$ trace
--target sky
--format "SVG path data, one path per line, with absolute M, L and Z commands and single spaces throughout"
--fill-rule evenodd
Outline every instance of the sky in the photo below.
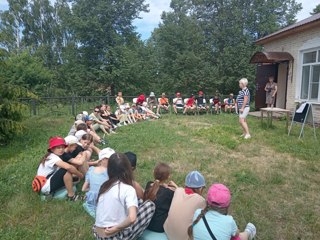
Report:
M 140 14 L 141 19 L 134 20 L 134 24 L 136 27 L 137 31 L 141 36 L 142 39 L 145 40 L 149 38 L 153 30 L 157 27 L 161 21 L 161 13 L 164 11 L 170 11 L 170 4 L 171 0 L 146 0 L 146 3 L 149 4 L 149 12 Z M 317 4 L 320 4 L 320 0 L 297 0 L 298 3 L 302 3 L 303 9 L 298 13 L 297 17 L 298 21 L 302 20 L 310 16 L 310 14 Z M 0 10 L 8 9 L 7 1 L 5 0 L 0 0 Z M 52 2 L 55 0 L 51 0 Z

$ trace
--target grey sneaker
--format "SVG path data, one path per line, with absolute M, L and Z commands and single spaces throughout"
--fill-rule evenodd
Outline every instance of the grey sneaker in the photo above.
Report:
M 252 223 L 248 223 L 245 229 L 246 233 L 247 231 L 249 235 L 249 240 L 255 239 L 254 238 L 256 235 L 256 228 Z

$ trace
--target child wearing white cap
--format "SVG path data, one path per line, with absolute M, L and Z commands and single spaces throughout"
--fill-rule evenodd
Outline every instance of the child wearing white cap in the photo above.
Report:
M 65 137 L 66 147 L 64 152 L 60 157 L 62 160 L 66 162 L 75 166 L 78 170 L 84 174 L 86 174 L 87 171 L 89 167 L 86 158 L 87 155 L 82 152 L 80 152 L 75 156 L 72 154 L 76 149 L 78 147 L 79 141 L 77 137 L 73 136 L 70 135 L 70 136 Z
M 103 183 L 109 179 L 107 171 L 108 164 L 108 160 L 115 152 L 113 149 L 109 148 L 105 148 L 99 152 L 99 157 L 100 165 L 95 167 L 90 167 L 85 177 L 85 181 L 82 188 L 82 191 L 86 192 L 86 201 L 83 205 L 84 209 L 86 210 L 88 214 L 94 218 L 95 218 L 96 206 L 97 198 L 100 188 Z
M 205 187 L 205 180 L 201 173 L 197 171 L 192 171 L 186 176 L 185 183 L 185 188 L 177 188 L 175 191 L 174 196 L 172 200 L 168 216 L 164 225 L 164 229 L 169 239 L 179 240 L 183 240 L 188 239 L 188 235 L 187 231 L 192 222 L 195 211 L 200 208 L 204 208 L 206 205 L 205 199 L 201 196 Z
M 72 136 L 70 135 L 64 138 L 64 139 L 66 143 L 67 146 L 66 146 L 64 154 L 61 157 L 62 160 L 69 163 L 73 163 L 71 161 L 71 159 L 77 158 L 76 157 L 80 160 L 80 156 L 82 156 L 82 154 L 79 154 L 82 152 L 79 152 L 75 157 L 72 153 L 76 150 L 79 145 L 79 140 L 76 136 Z M 79 162 L 78 161 L 76 165 L 81 165 L 83 164 Z M 85 161 L 85 155 L 83 155 L 83 159 L 82 161 Z M 74 162 L 73 164 L 75 164 Z

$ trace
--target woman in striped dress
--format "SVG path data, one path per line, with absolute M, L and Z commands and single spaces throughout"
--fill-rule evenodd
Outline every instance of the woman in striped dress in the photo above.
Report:
M 250 93 L 248 87 L 247 89 L 248 81 L 246 78 L 242 78 L 239 82 L 239 87 L 242 89 L 240 90 L 237 98 L 237 102 L 239 111 L 239 121 L 241 126 L 243 130 L 243 134 L 240 136 L 245 138 L 243 139 L 247 139 L 251 138 L 248 125 L 246 120 L 248 113 L 249 115 L 250 107 Z

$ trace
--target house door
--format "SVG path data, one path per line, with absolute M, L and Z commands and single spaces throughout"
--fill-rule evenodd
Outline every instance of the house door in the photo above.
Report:
M 255 106 L 256 110 L 266 107 L 266 93 L 264 89 L 267 83 L 270 76 L 274 76 L 274 81 L 277 82 L 278 68 L 278 64 L 266 64 L 260 65 L 260 63 L 257 67 L 256 82 L 255 102 Z

